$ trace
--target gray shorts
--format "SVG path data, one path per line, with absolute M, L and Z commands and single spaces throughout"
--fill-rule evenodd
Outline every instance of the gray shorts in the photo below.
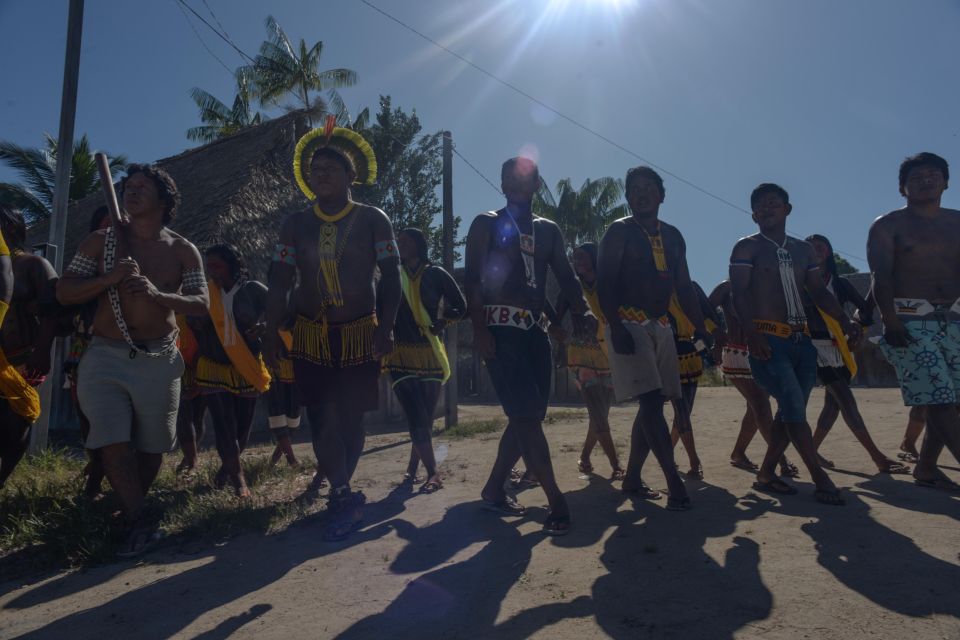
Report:
M 681 398 L 681 386 L 679 372 L 679 366 L 672 328 L 656 320 L 648 320 L 643 323 L 624 322 L 624 326 L 634 339 L 635 353 L 628 355 L 618 354 L 614 352 L 609 326 L 604 331 L 609 350 L 609 357 L 615 395 L 617 402 L 633 399 L 648 392 L 659 390 L 666 399 Z
M 131 359 L 131 350 L 125 342 L 98 337 L 94 337 L 79 363 L 77 392 L 80 407 L 90 422 L 90 431 L 85 446 L 91 450 L 118 443 L 131 442 L 136 450 L 146 453 L 163 453 L 173 449 L 176 442 L 176 425 L 180 394 L 180 379 L 184 371 L 184 361 L 176 348 L 169 355 L 154 358 L 138 353 Z M 144 345 L 151 351 L 159 351 L 167 341 L 153 341 Z

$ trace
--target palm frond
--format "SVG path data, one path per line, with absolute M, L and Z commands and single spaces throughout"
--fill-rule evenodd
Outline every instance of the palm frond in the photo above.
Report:
M 55 167 L 49 154 L 40 149 L 24 147 L 8 141 L 0 141 L 0 161 L 16 171 L 27 189 L 49 205 L 52 201 L 55 178 Z
M 6 205 L 21 210 L 28 224 L 41 220 L 50 218 L 51 212 L 50 208 L 32 193 L 20 185 L 7 183 L 0 183 L 0 202 Z

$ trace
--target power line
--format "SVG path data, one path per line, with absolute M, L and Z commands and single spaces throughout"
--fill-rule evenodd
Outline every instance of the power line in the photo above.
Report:
M 214 12 L 206 0 L 202 0 L 204 5 L 218 26 L 227 38 L 231 38 L 230 37 L 225 28 L 219 20 Z
M 241 49 L 228 37 L 222 33 L 212 25 L 201 15 L 183 0 L 175 0 L 181 5 L 188 10 L 198 19 L 202 22 L 221 39 L 234 49 L 234 50 L 251 63 L 255 63 L 254 59 L 252 58 Z
M 375 5 L 368 0 L 359 0 L 366 6 L 426 41 L 456 58 L 491 79 L 549 111 L 569 123 L 629 155 L 675 179 L 693 189 L 739 212 L 751 215 L 750 211 L 708 190 L 646 158 L 546 103 L 514 84 L 500 77 L 475 63 Z M 455 153 L 462 159 L 487 182 L 493 186 L 492 182 L 484 176 L 454 149 Z M 861 257 L 836 250 L 834 251 L 863 262 L 867 262 Z M 501 191 L 494 186 L 498 193 Z
M 186 12 L 181 5 L 175 1 L 176 5 L 184 17 L 193 32 L 203 47 L 226 71 L 232 75 L 234 73 L 224 62 L 224 61 L 215 54 L 206 43 L 194 26 Z
M 459 158 L 488 184 L 492 187 L 497 194 L 502 194 L 501 189 L 496 186 L 492 181 L 460 153 L 457 148 L 457 145 L 453 144 L 452 149 L 453 153 L 459 157 Z

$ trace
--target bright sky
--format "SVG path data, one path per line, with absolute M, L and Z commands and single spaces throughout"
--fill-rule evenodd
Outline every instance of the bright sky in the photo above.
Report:
M 875 216 L 903 205 L 897 190 L 897 167 L 904 156 L 924 149 L 941 154 L 960 172 L 960 83 L 956 82 L 960 3 L 956 0 L 803 0 L 419 0 L 369 0 L 381 9 L 557 110 L 706 191 L 748 209 L 750 190 L 763 180 L 781 183 L 790 193 L 794 208 L 789 227 L 794 234 L 823 233 L 863 271 L 867 228 Z M 502 160 L 522 152 L 535 152 L 550 188 L 563 178 L 623 177 L 629 167 L 643 163 L 495 81 L 358 1 L 274 0 L 184 0 L 215 26 L 210 10 L 241 49 L 253 56 L 265 35 L 263 20 L 271 11 L 293 39 L 324 40 L 324 68 L 347 67 L 357 71 L 360 83 L 341 92 L 351 109 L 376 108 L 378 94 L 391 94 L 395 105 L 418 111 L 426 131 L 449 129 L 459 152 L 495 183 Z M 196 85 L 231 103 L 234 81 L 191 30 L 176 1 L 87 0 L 76 130 L 88 133 L 95 147 L 142 161 L 170 156 L 192 146 L 183 133 L 199 121 L 188 91 Z M 64 0 L 0 0 L 0 87 L 0 138 L 39 146 L 44 132 L 57 133 L 68 3 Z M 725 275 L 729 251 L 736 239 L 756 229 L 747 215 L 665 174 L 667 194 L 661 218 L 677 225 L 687 238 L 692 274 L 708 289 Z M 454 158 L 454 204 L 467 226 L 477 212 L 501 206 L 502 197 L 460 159 Z M 244 63 L 242 57 L 191 15 L 191 21 L 209 48 L 232 69 Z M 948 190 L 943 204 L 960 209 L 960 195 Z M 13 177 L 0 169 L 0 181 Z

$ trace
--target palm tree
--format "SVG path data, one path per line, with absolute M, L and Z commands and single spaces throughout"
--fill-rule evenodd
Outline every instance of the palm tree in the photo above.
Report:
M 200 117 L 203 125 L 188 129 L 186 133 L 188 139 L 208 143 L 232 134 L 250 126 L 260 124 L 262 117 L 259 112 L 252 112 L 250 107 L 251 89 L 251 75 L 248 68 L 241 68 L 236 71 L 237 91 L 231 108 L 210 93 L 194 86 L 190 93 L 191 97 L 200 109 Z
M 20 176 L 20 184 L 0 183 L 0 201 L 20 209 L 29 223 L 49 218 L 52 212 L 56 170 L 57 140 L 49 134 L 45 134 L 46 145 L 42 148 L 23 147 L 9 141 L 0 141 L 0 161 L 15 170 Z M 100 190 L 100 179 L 93 153 L 85 133 L 73 145 L 68 201 L 73 202 Z M 110 157 L 111 175 L 119 174 L 128 162 L 127 157 L 120 155 Z
M 622 180 L 606 177 L 594 180 L 587 179 L 578 190 L 574 189 L 569 178 L 561 180 L 556 187 L 556 199 L 543 181 L 533 201 L 534 212 L 538 215 L 552 220 L 558 224 L 568 245 L 571 249 L 585 242 L 598 242 L 609 224 L 613 221 L 629 214 L 629 208 L 622 200 L 625 191 Z
M 300 39 L 299 45 L 295 46 L 273 16 L 267 16 L 266 23 L 268 37 L 262 44 L 253 64 L 249 68 L 252 72 L 261 105 L 276 104 L 287 94 L 292 94 L 298 104 L 287 109 L 303 108 L 312 116 L 329 112 L 327 101 L 320 96 L 311 96 L 312 92 L 327 91 L 329 101 L 339 97 L 335 89 L 354 85 L 357 81 L 357 72 L 343 68 L 320 71 L 320 61 L 323 49 L 323 41 L 318 41 L 309 47 L 304 39 Z

